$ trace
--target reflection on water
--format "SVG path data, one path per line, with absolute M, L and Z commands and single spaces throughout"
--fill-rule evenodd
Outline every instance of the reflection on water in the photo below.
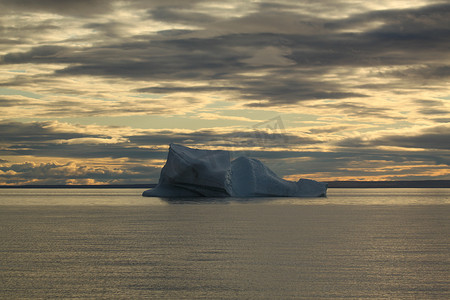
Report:
M 0 299 L 45 299 L 49 298 L 130 299 L 154 298 L 179 299 L 298 299 L 325 298 L 450 299 L 450 210 L 448 189 L 371 189 L 357 190 L 331 189 L 328 198 L 303 198 L 231 199 L 164 199 L 140 197 L 141 190 L 15 190 L 0 190 L 0 267 Z
M 155 205 L 168 204 L 159 198 L 146 198 L 141 196 L 143 189 L 90 189 L 92 188 L 56 189 L 51 189 L 0 189 L 0 205 L 79 205 L 83 206 L 88 205 L 95 205 L 116 206 L 125 205 L 138 206 Z

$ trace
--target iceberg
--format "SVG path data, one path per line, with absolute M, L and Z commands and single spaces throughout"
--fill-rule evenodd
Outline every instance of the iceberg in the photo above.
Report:
M 327 184 L 307 179 L 301 179 L 297 182 L 285 180 L 279 177 L 259 160 L 246 157 L 239 157 L 231 161 L 230 151 L 221 150 L 206 150 L 190 148 L 176 144 L 170 144 L 167 160 L 161 172 L 157 186 L 143 192 L 143 196 L 150 197 L 315 197 L 326 196 Z

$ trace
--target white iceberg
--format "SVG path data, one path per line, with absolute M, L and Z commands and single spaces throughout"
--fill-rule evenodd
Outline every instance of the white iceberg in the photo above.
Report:
M 158 185 L 154 188 L 143 192 L 143 196 L 152 197 L 317 197 L 326 196 L 327 184 L 307 179 L 301 179 L 296 182 L 284 180 L 278 176 L 260 161 L 252 158 L 240 157 L 231 161 L 230 152 L 221 150 L 203 150 L 190 148 L 171 143 L 166 163 L 162 169 Z

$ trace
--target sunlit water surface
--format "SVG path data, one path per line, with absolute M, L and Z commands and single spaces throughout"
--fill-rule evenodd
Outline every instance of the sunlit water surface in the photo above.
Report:
M 123 299 L 155 298 L 180 299 L 301 299 L 322 298 L 450 299 L 450 189 L 330 189 L 327 198 L 201 199 L 166 199 L 141 197 L 142 190 L 130 189 L 0 189 L 0 299 L 70 298 Z

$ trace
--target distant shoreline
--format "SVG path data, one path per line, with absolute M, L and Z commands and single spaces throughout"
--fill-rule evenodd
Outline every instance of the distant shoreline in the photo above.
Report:
M 156 186 L 156 184 L 114 184 L 110 185 L 106 184 L 92 185 L 41 185 L 35 184 L 37 185 L 0 185 L 0 188 L 70 188 L 93 188 L 97 189 L 102 188 L 143 188 L 147 189 L 152 188 Z
M 450 180 L 423 180 L 421 181 L 334 181 L 328 182 L 328 187 L 331 188 L 450 188 Z M 98 189 L 105 188 L 132 188 L 147 189 L 155 187 L 157 184 L 116 184 L 110 185 L 104 184 L 106 185 L 0 185 L 0 188 L 76 188 L 94 188 Z
M 337 181 L 329 182 L 328 185 L 329 188 L 450 188 L 450 180 L 423 180 L 421 181 Z

